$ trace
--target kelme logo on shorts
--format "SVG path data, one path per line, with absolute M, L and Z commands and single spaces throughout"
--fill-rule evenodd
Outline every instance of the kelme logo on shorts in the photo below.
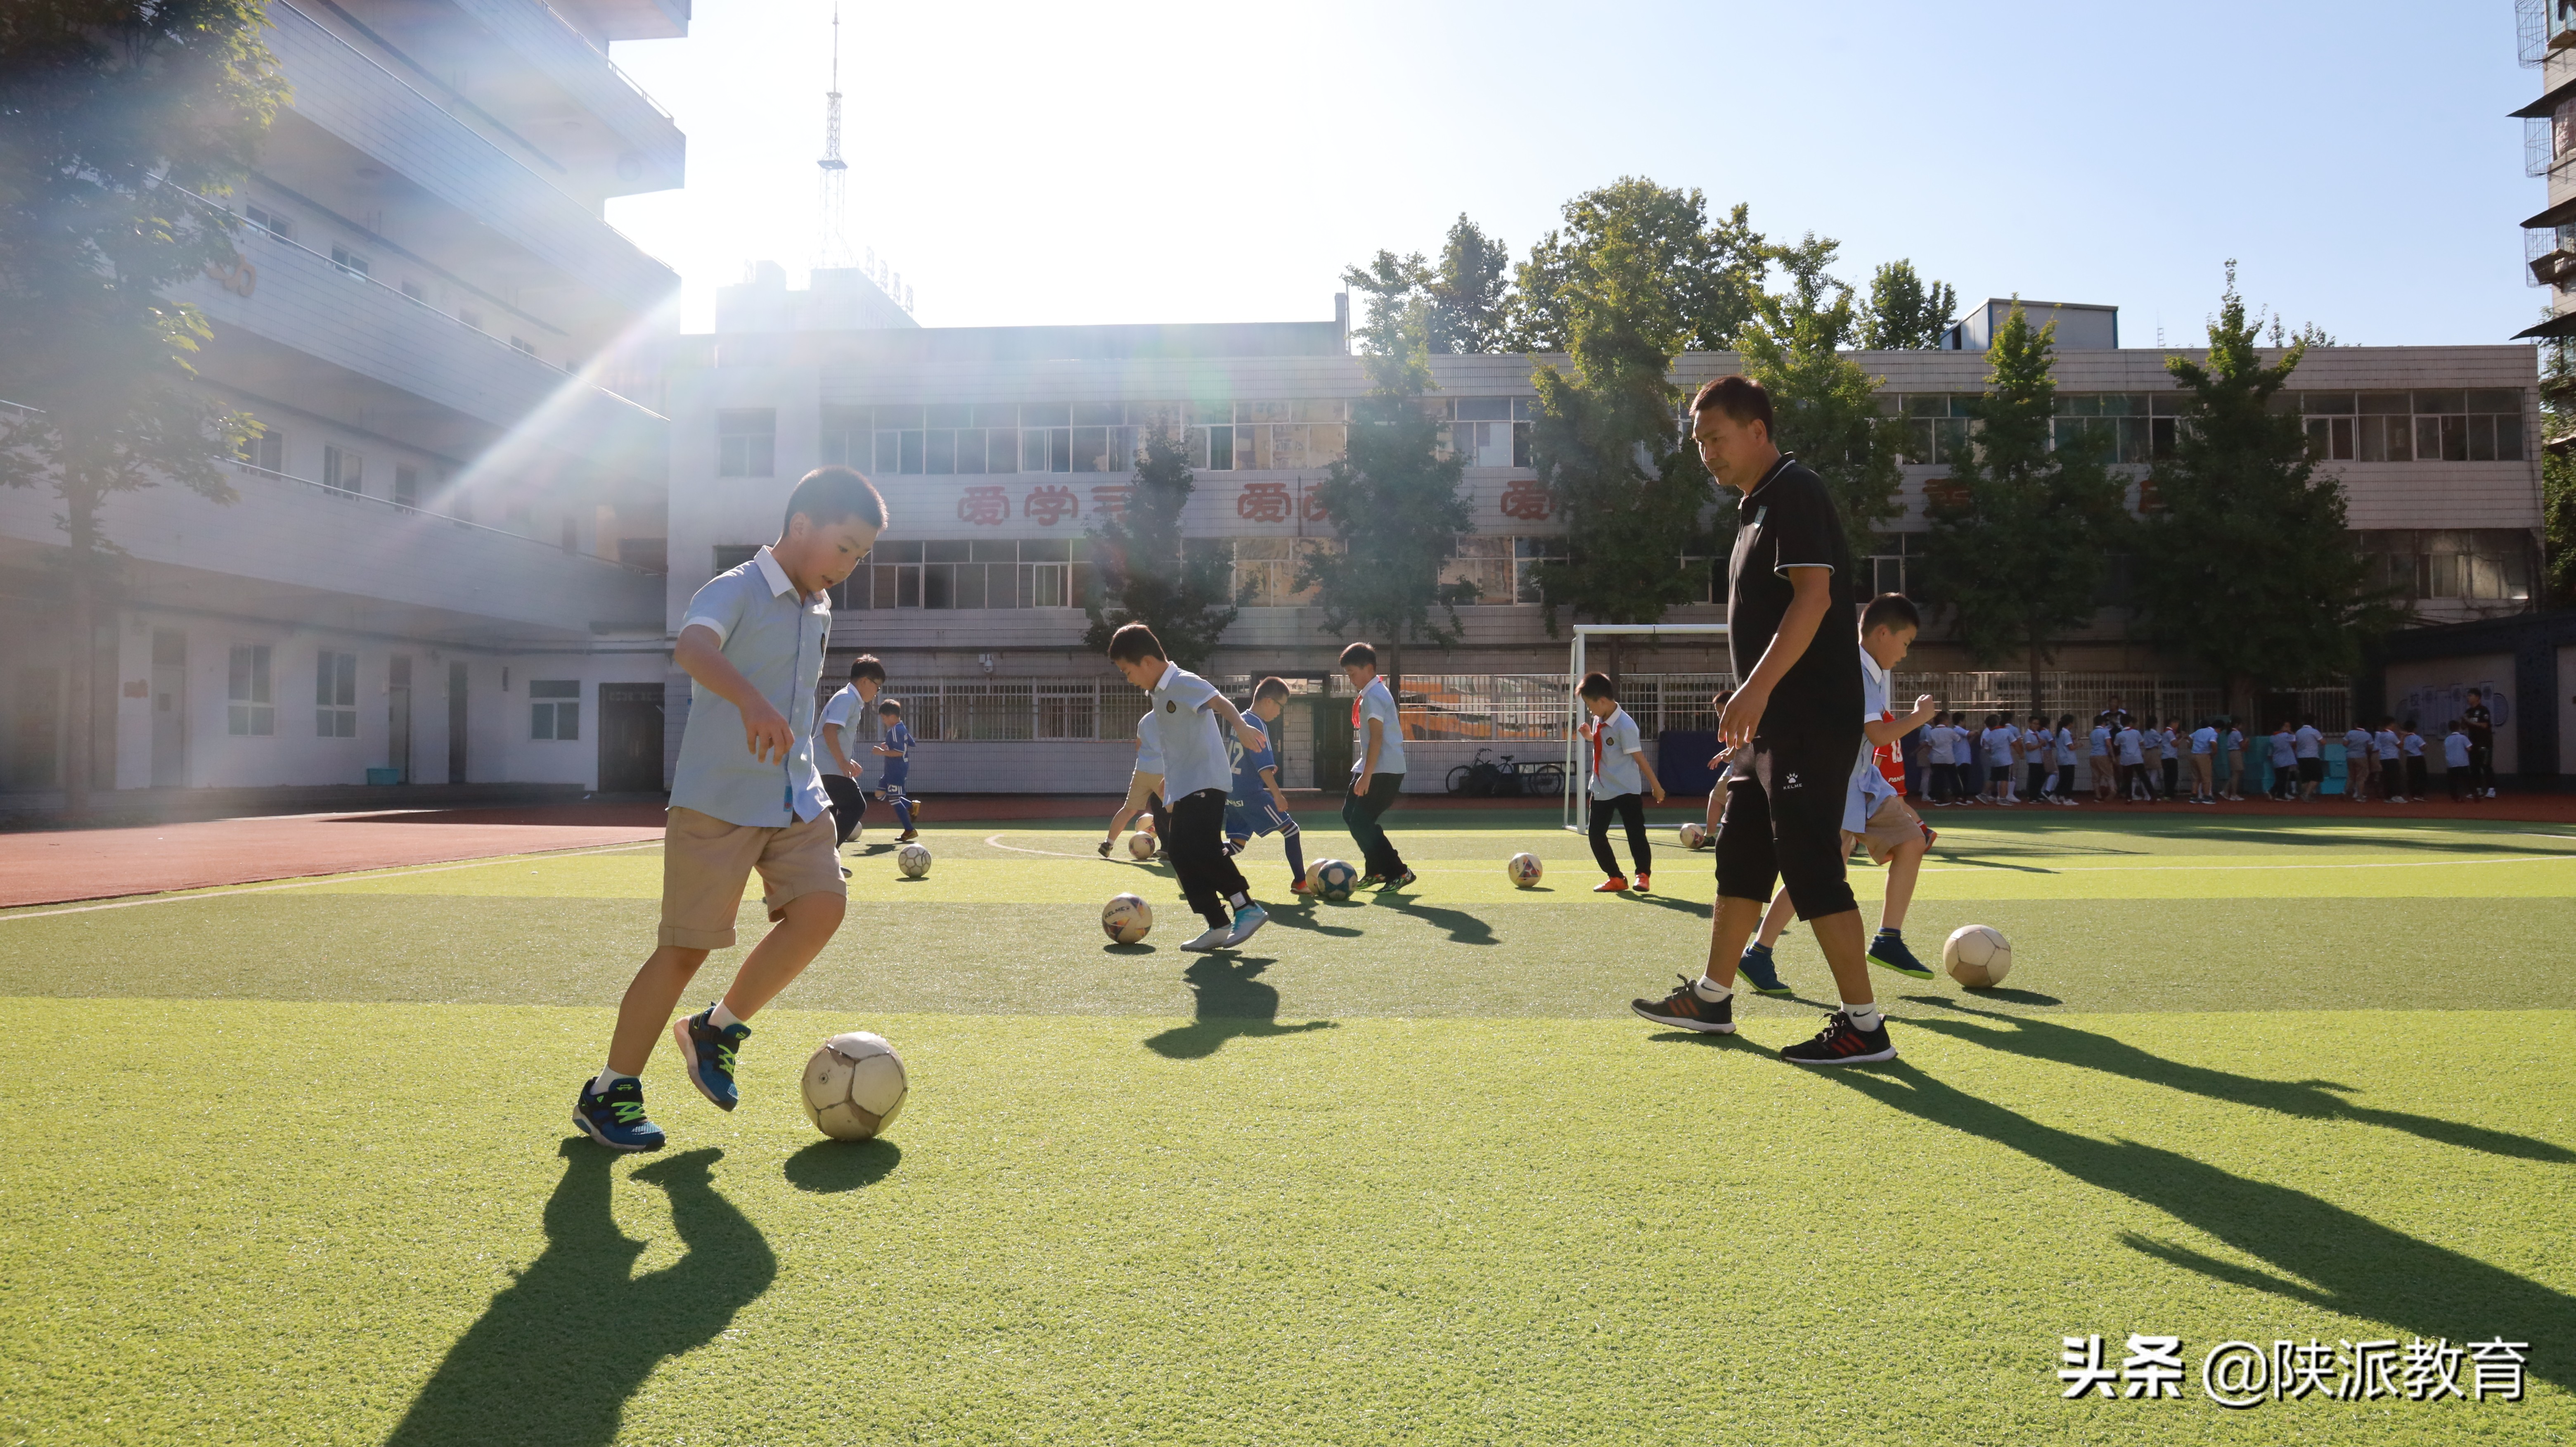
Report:
M 1795 788 L 1800 786 L 1800 777 L 1798 773 L 1793 772 L 1786 775 L 1782 787 L 1787 788 Z

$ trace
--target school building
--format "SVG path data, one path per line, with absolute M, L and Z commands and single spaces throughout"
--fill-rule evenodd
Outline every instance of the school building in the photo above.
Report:
M 0 490 L 0 800 L 42 808 L 62 788 L 74 648 L 88 651 L 95 715 L 93 787 L 128 792 L 397 783 L 658 789 L 661 776 L 660 702 L 667 665 L 662 543 L 669 435 L 654 368 L 636 344 L 671 329 L 677 276 L 602 220 L 606 198 L 680 185 L 685 141 L 671 119 L 606 58 L 611 41 L 685 35 L 689 0 L 269 0 L 265 38 L 292 89 L 247 186 L 219 202 L 240 217 L 239 260 L 178 290 L 212 322 L 214 338 L 194 360 L 205 389 L 266 428 L 227 468 L 229 506 L 169 486 L 118 497 L 104 510 L 105 535 L 122 550 L 91 638 L 70 637 L 56 499 L 44 488 Z

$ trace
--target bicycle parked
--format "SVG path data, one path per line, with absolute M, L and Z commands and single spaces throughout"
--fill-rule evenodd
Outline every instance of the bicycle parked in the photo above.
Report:
M 1561 796 L 1565 789 L 1565 772 L 1560 765 L 1545 762 L 1519 763 L 1509 754 L 1494 760 L 1490 749 L 1479 749 L 1472 762 L 1455 766 L 1447 776 L 1446 787 L 1450 794 L 1479 798 L 1508 798 Z

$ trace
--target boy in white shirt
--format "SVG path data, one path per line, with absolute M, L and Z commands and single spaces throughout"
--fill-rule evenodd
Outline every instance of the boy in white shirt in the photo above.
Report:
M 1986 793 L 1977 761 L 1977 745 L 1975 731 L 1968 726 L 1964 713 L 1953 713 L 1954 736 L 1952 762 L 1958 776 L 1958 784 L 1954 799 L 1961 804 L 1984 802 Z
M 1914 978 L 1927 979 L 1934 973 L 1908 949 L 1901 933 L 1925 854 L 1938 836 L 1911 809 L 1879 768 L 1874 751 L 1935 717 L 1932 695 L 1919 696 L 1911 715 L 1894 717 L 1887 698 L 1893 664 L 1904 657 L 1919 630 L 1919 611 L 1902 594 L 1880 594 L 1863 610 L 1860 653 L 1864 695 L 1864 740 L 1847 788 L 1842 834 L 1846 851 L 1866 845 L 1872 860 L 1888 869 L 1880 929 L 1867 950 L 1869 962 Z M 1774 897 L 1756 934 L 1739 961 L 1738 974 L 1750 978 L 1760 994 L 1788 994 L 1773 968 L 1772 949 L 1795 911 L 1785 889 Z
M 2475 790 L 2471 788 L 2471 740 L 2462 721 L 2456 719 L 2451 721 L 2443 742 L 2446 779 L 2453 803 L 2462 801 L 2464 789 L 2470 789 L 2470 796 L 2475 798 Z
M 1650 889 L 1651 851 L 1644 820 L 1642 792 L 1650 789 L 1657 804 L 1663 801 L 1666 793 L 1643 754 L 1639 727 L 1617 702 L 1614 683 L 1605 673 L 1587 673 L 1578 690 L 1592 721 L 1581 730 L 1590 748 L 1591 767 L 1588 830 L 1593 853 L 1607 878 L 1594 892 L 1627 892 L 1630 879 L 1619 874 L 1607 834 L 1614 813 L 1623 822 L 1635 867 L 1634 888 L 1642 893 Z
M 2410 799 L 2420 803 L 2426 796 L 2427 768 L 2424 758 L 2426 742 L 2417 730 L 2415 721 L 2410 719 L 2402 726 L 2400 744 L 2403 756 L 2407 792 Z
M 865 771 L 853 755 L 857 741 L 854 725 L 874 702 L 886 679 L 883 663 L 873 655 L 861 655 L 850 664 L 847 683 L 826 704 L 818 717 L 815 756 L 825 767 L 821 778 L 836 818 L 838 836 L 835 848 L 863 835 L 867 796 L 858 783 Z
M 2323 733 L 2315 726 L 2314 716 L 2304 716 L 2293 736 L 2299 781 L 2298 798 L 2303 801 L 2313 801 L 2321 791 L 2325 772 L 2322 754 Z
M 2346 750 L 2346 794 L 2348 803 L 2366 802 L 2375 773 L 2373 766 L 2374 740 L 2372 731 L 2356 721 L 2343 737 Z
M 2113 795 L 2115 772 L 2112 757 L 2113 722 L 2110 714 L 2106 712 L 2097 716 L 2090 734 L 2090 757 L 2093 790 L 2096 802 L 2107 802 Z
M 1267 913 L 1250 898 L 1248 885 L 1223 845 L 1224 812 L 1234 773 L 1219 729 L 1231 729 L 1246 749 L 1263 749 L 1268 742 L 1210 682 L 1171 663 L 1162 645 L 1146 624 L 1129 622 L 1113 634 L 1108 651 L 1112 663 L 1129 683 L 1146 691 L 1155 710 L 1169 806 L 1170 832 L 1164 843 L 1188 904 L 1210 925 L 1208 931 L 1180 946 L 1184 951 L 1207 952 L 1241 946 L 1268 921 Z
M 1345 648 L 1340 658 L 1342 668 L 1358 694 L 1353 703 L 1355 742 L 1351 783 L 1342 812 L 1345 824 L 1364 855 L 1361 885 L 1400 891 L 1416 883 L 1416 875 L 1407 867 L 1378 821 L 1400 795 L 1406 765 L 1399 709 L 1379 670 L 1373 645 L 1356 641 Z
M 2146 793 L 2144 781 L 2145 744 L 2143 732 L 2130 720 L 2124 718 L 2113 740 L 2120 777 L 2120 792 L 2123 802 L 2133 802 L 2143 799 L 2152 803 L 2152 796 Z
M 1930 781 L 1926 796 L 1934 807 L 1949 807 L 1954 790 L 1955 768 L 1953 761 L 1953 735 L 1946 712 L 1938 712 L 1926 730 L 1925 756 L 1930 762 Z
M 2224 744 L 2226 755 L 2227 781 L 2225 790 L 2219 797 L 2230 801 L 2243 802 L 2242 785 L 2244 781 L 2244 751 L 2246 740 L 2243 730 L 2230 720 L 2224 732 Z
M 2021 732 L 2001 714 L 1990 715 L 1990 722 L 1983 736 L 1991 802 L 2005 806 L 2016 805 L 2014 769 Z
M 1170 829 L 1162 791 L 1165 786 L 1155 712 L 1149 712 L 1140 717 L 1136 733 L 1138 746 L 1127 797 L 1112 819 L 1106 836 L 1097 848 L 1101 857 L 1108 858 L 1122 833 L 1138 815 L 1151 815 L 1157 843 L 1156 858 L 1167 857 L 1163 844 Z
M 2192 771 L 2192 791 L 2189 802 L 2200 804 L 2214 804 L 2216 800 L 2213 782 L 2214 754 L 2218 744 L 2218 730 L 2206 721 L 2189 735 L 2189 759 Z
M 2409 803 L 2409 797 L 2401 791 L 2404 786 L 2401 761 L 2401 742 L 2395 726 L 2395 718 L 2385 716 L 2373 736 L 2374 762 L 2383 793 L 2389 803 Z
M 2296 753 L 2297 740 L 2291 722 L 2285 719 L 2269 738 L 2269 761 L 2272 773 L 2270 797 L 2276 801 L 2288 802 L 2296 797 L 2298 764 Z

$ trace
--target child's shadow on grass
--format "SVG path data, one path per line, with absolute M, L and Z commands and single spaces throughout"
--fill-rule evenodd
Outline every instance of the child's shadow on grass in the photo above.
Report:
M 624 1403 L 662 1361 L 702 1346 L 723 1332 L 737 1311 L 763 1293 L 776 1275 L 777 1260 L 757 1228 L 714 1188 L 711 1168 L 722 1152 L 709 1148 L 660 1159 L 632 1173 L 631 1180 L 658 1186 L 668 1195 L 673 1223 L 687 1252 L 674 1265 L 637 1277 L 629 1275 L 647 1243 L 624 1236 L 611 1217 L 613 1155 L 585 1138 L 564 1141 L 565 1174 L 544 1208 L 545 1248 L 450 1349 L 387 1442 L 389 1447 L 443 1447 L 447 1444 L 520 1442 L 558 1447 L 593 1447 L 618 1438 Z
M 1335 1028 L 1337 1021 L 1321 1020 L 1282 1026 L 1276 1019 L 1280 1004 L 1278 990 L 1256 978 L 1272 960 L 1211 957 L 1194 962 L 1183 975 L 1197 999 L 1194 1023 L 1162 1032 L 1144 1041 L 1146 1047 L 1169 1059 L 1206 1059 L 1231 1039 L 1296 1034 Z
M 1459 910 L 1423 905 L 1410 900 L 1381 894 L 1378 903 L 1447 931 L 1451 942 L 1469 945 L 1491 946 L 1498 943 L 1490 925 L 1482 919 Z
M 1357 937 L 1363 933 L 1360 929 L 1326 924 L 1316 918 L 1315 902 L 1310 896 L 1299 896 L 1292 902 L 1284 902 L 1267 910 L 1273 925 L 1334 937 Z

